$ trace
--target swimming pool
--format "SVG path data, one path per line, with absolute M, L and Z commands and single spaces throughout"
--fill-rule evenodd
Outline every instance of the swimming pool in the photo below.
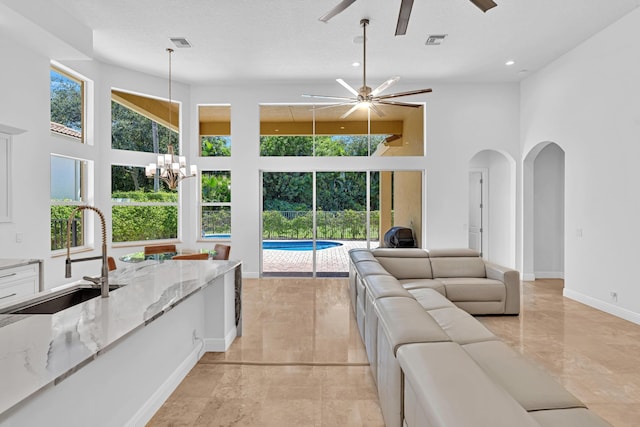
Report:
M 296 240 L 294 241 L 263 241 L 263 249 L 267 250 L 271 249 L 276 250 L 299 251 L 309 251 L 313 250 L 313 241 L 309 240 Z M 342 246 L 343 244 L 338 242 L 317 240 L 316 243 L 316 250 L 320 250 L 325 249 Z

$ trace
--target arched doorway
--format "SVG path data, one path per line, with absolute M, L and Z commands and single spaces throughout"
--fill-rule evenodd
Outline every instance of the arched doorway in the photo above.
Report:
M 470 247 L 478 244 L 478 236 L 473 228 L 477 226 L 479 217 L 481 226 L 480 243 L 484 258 L 493 262 L 510 267 L 515 267 L 515 217 L 516 213 L 515 178 L 516 161 L 507 154 L 493 150 L 483 150 L 474 155 L 469 162 L 469 237 Z
M 534 280 L 538 278 L 564 278 L 564 212 L 565 152 L 560 146 L 552 142 L 544 142 L 538 144 L 530 150 L 524 160 L 523 179 L 523 270 L 522 276 L 524 280 Z

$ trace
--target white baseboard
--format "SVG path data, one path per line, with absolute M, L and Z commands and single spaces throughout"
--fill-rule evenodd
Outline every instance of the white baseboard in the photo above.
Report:
M 531 273 L 523 273 L 522 278 L 523 281 L 534 281 L 536 278 L 535 274 Z
M 564 272 L 548 272 L 542 271 L 544 272 L 535 272 L 534 275 L 536 279 L 564 279 Z
M 256 279 L 258 279 L 260 276 L 258 272 L 243 272 L 242 275 L 243 278 Z
M 156 391 L 143 405 L 134 415 L 126 425 L 133 427 L 139 426 L 144 427 L 178 386 L 196 364 L 203 354 L 201 346 L 198 345 L 176 369 L 162 384 Z
M 603 301 L 573 290 L 565 288 L 562 293 L 566 297 L 605 312 L 610 314 L 640 325 L 640 313 L 637 313 L 607 302 Z
M 209 352 L 223 352 L 227 351 L 231 344 L 237 336 L 237 331 L 235 327 L 233 327 L 230 332 L 226 335 L 224 339 L 220 339 L 208 338 L 204 339 L 204 351 Z

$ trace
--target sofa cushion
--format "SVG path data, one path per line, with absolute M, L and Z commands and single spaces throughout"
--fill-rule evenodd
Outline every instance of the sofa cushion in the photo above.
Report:
M 376 260 L 374 256 L 370 250 L 362 248 L 356 248 L 349 250 L 349 254 L 350 258 L 353 263 L 357 263 L 361 261 L 374 261 Z
M 445 248 L 443 249 L 431 249 L 428 251 L 431 258 L 454 257 L 480 257 L 480 253 L 475 250 L 467 248 Z
M 517 427 L 539 426 L 523 408 L 501 387 L 494 382 L 469 356 L 458 344 L 450 342 L 414 344 L 405 345 L 399 348 L 397 354 L 398 361 L 404 373 L 405 381 L 405 405 L 420 406 L 422 419 L 413 421 L 412 426 L 446 426 L 465 427 L 480 426 L 503 427 Z M 405 407 L 405 414 L 415 414 L 415 408 Z
M 392 276 L 380 275 L 369 275 L 364 279 L 366 284 L 367 292 L 374 301 L 379 298 L 395 296 L 402 297 L 411 297 L 411 295 L 399 282 L 399 281 Z
M 370 261 L 364 260 L 357 263 L 357 269 L 359 276 L 364 277 L 372 274 L 385 275 L 392 275 L 381 266 L 379 262 L 375 261 Z
M 388 257 L 395 258 L 429 258 L 429 252 L 423 249 L 415 248 L 375 248 L 370 251 L 376 258 Z
M 438 291 L 433 289 L 427 288 L 417 288 L 408 290 L 411 295 L 416 299 L 425 310 L 430 310 L 439 308 L 452 307 L 456 306 Z
M 433 278 L 469 277 L 478 278 L 485 278 L 486 274 L 484 261 L 478 257 L 448 257 L 444 258 L 435 258 L 431 259 L 431 264 Z
M 429 279 L 433 277 L 428 252 L 421 249 L 405 249 L 379 248 L 372 251 L 378 262 L 391 274 L 398 279 L 426 278 Z
M 491 341 L 463 345 L 464 349 L 479 366 L 498 384 L 503 388 L 528 411 L 535 411 L 549 409 L 561 409 L 585 407 L 586 406 L 570 393 L 543 370 L 527 360 L 504 343 L 500 341 Z
M 501 282 L 496 280 L 477 278 L 448 278 L 446 279 L 440 279 L 444 284 L 446 291 L 446 295 L 448 299 L 454 302 L 461 301 L 504 301 L 506 297 L 505 285 Z
M 446 293 L 444 285 L 441 280 L 433 279 L 403 279 L 399 281 L 405 289 L 409 290 L 427 288 L 433 289 L 441 294 L 446 296 Z
M 575 408 L 571 409 L 566 409 L 546 410 L 531 412 L 531 416 L 536 420 L 541 427 L 611 427 L 611 425 L 586 408 Z
M 375 303 L 376 312 L 378 317 L 379 324 L 379 328 L 383 330 L 392 349 L 394 355 L 398 348 L 403 345 L 408 343 L 450 341 L 449 337 L 437 323 L 423 308 L 417 301 L 412 298 L 399 297 L 379 298 Z
M 494 340 L 499 339 L 483 325 L 469 314 L 457 307 L 446 307 L 427 311 L 432 317 L 452 340 L 459 344 L 464 344 Z

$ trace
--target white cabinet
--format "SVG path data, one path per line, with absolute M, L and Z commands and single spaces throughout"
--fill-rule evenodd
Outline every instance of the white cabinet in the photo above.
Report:
M 0 306 L 12 301 L 38 292 L 40 283 L 39 262 L 25 265 L 2 269 L 0 269 Z

